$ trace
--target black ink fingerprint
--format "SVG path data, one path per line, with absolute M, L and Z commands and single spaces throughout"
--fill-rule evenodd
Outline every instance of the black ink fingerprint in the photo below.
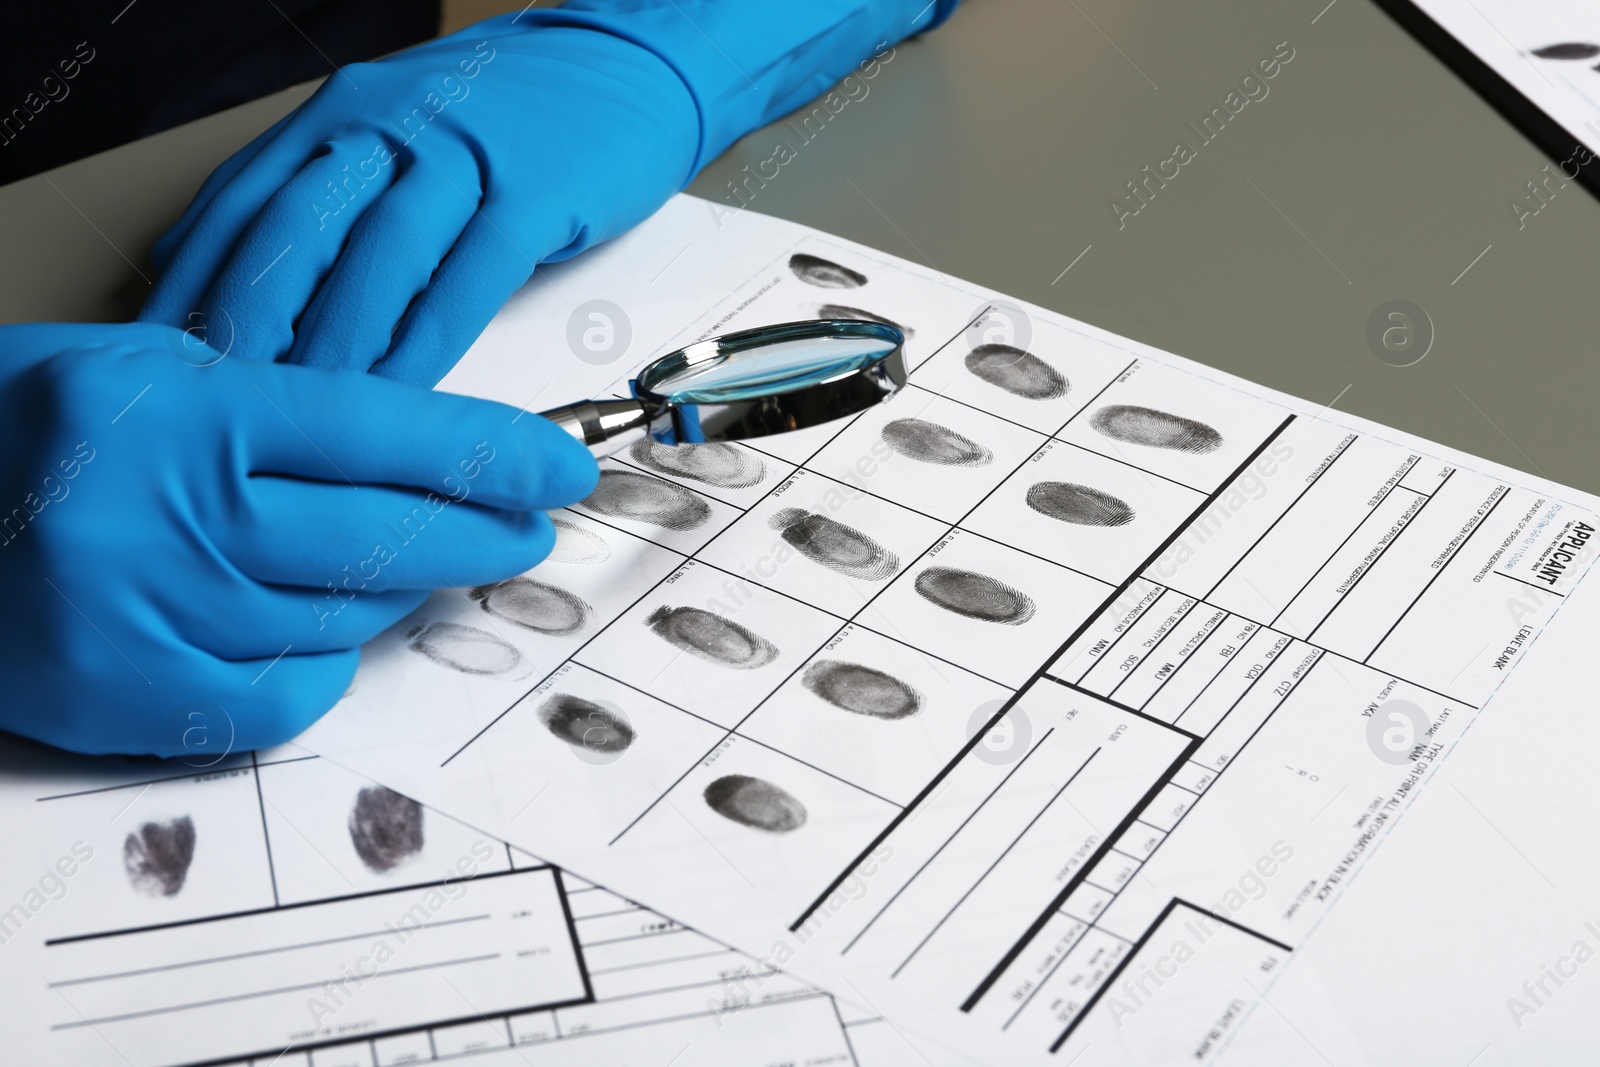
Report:
M 437 664 L 468 674 L 483 675 L 503 674 L 524 666 L 525 662 L 518 650 L 496 635 L 470 626 L 440 621 L 417 627 L 407 632 L 409 647 Z
M 899 568 L 899 557 L 862 532 L 825 516 L 795 508 L 778 510 L 768 521 L 769 528 L 780 531 L 782 539 L 809 559 L 847 576 L 872 581 L 882 580 L 893 575 Z
M 833 289 L 858 288 L 868 283 L 866 276 L 832 261 L 804 253 L 796 253 L 789 258 L 789 268 L 800 280 L 817 287 Z
M 602 562 L 609 558 L 611 553 L 608 543 L 597 533 L 566 520 L 557 518 L 552 521 L 556 531 L 556 541 L 548 558 L 556 562 L 580 564 L 594 564 Z
M 722 488 L 746 488 L 760 482 L 765 474 L 765 465 L 759 455 L 723 442 L 670 446 L 646 438 L 635 443 L 628 451 L 635 462 L 659 473 L 687 478 Z
M 539 633 L 554 636 L 571 634 L 583 628 L 589 619 L 592 609 L 585 601 L 564 589 L 526 577 L 514 577 L 501 582 L 472 589 L 470 595 L 486 613 Z
M 914 688 L 894 676 L 864 665 L 832 660 L 818 660 L 808 667 L 801 680 L 803 686 L 821 699 L 843 710 L 880 719 L 900 719 L 913 715 L 921 709 L 922 697 Z
M 918 575 L 914 583 L 915 591 L 930 602 L 949 611 L 973 619 L 1010 625 L 1019 625 L 1032 618 L 1036 607 L 1034 601 L 1024 593 L 994 578 L 975 572 L 949 567 L 931 566 Z
M 1029 508 L 1045 516 L 1072 524 L 1105 527 L 1120 527 L 1131 523 L 1136 516 L 1133 508 L 1116 496 L 1091 487 L 1068 482 L 1040 481 L 1031 486 L 1026 493 L 1026 503 Z
M 607 469 L 601 472 L 598 487 L 581 503 L 586 507 L 603 515 L 640 521 L 674 530 L 689 530 L 704 524 L 710 516 L 710 508 L 704 500 L 688 489 L 649 475 L 627 471 Z
M 916 418 L 903 418 L 887 422 L 879 432 L 885 443 L 897 453 L 922 462 L 947 466 L 974 467 L 988 465 L 993 459 L 993 453 L 989 449 L 959 433 L 939 424 Z
M 732 621 L 710 611 L 692 607 L 671 607 L 661 606 L 646 618 L 646 625 L 658 636 L 686 652 L 722 666 L 738 669 L 755 669 L 770 663 L 778 654 L 778 648 L 759 635 Z
M 424 808 L 417 802 L 386 787 L 375 785 L 360 789 L 348 820 L 348 829 L 353 847 L 364 865 L 376 874 L 389 871 L 420 852 L 424 843 Z
M 857 307 L 831 303 L 818 306 L 817 317 L 823 319 L 862 320 L 881 323 L 895 327 L 908 339 L 915 337 L 915 331 L 911 328 L 888 318 Z
M 601 705 L 568 694 L 554 693 L 541 704 L 537 713 L 539 719 L 553 735 L 572 746 L 605 753 L 619 753 L 626 750 L 634 741 L 635 733 L 631 725 Z
M 1037 400 L 1055 399 L 1065 395 L 1070 388 L 1068 380 L 1051 366 L 1032 354 L 1009 345 L 992 343 L 978 346 L 970 351 L 964 360 L 967 370 L 980 379 L 1022 398 Z
M 196 834 L 192 819 L 187 815 L 162 822 L 146 822 L 137 831 L 126 835 L 123 851 L 124 867 L 133 888 L 150 896 L 173 897 L 183 888 L 195 852 Z
M 1533 50 L 1533 54 L 1541 58 L 1561 60 L 1580 60 L 1592 58 L 1600 54 L 1600 45 L 1578 42 L 1567 42 L 1549 45 Z
M 1223 442 L 1223 436 L 1209 425 L 1192 419 L 1145 407 L 1133 405 L 1108 405 L 1092 416 L 1091 425 L 1101 434 L 1122 442 L 1176 450 L 1194 454 L 1214 452 Z
M 773 833 L 787 833 L 803 827 L 807 819 L 806 809 L 800 801 L 783 789 L 763 779 L 735 774 L 718 778 L 706 787 L 703 794 L 705 801 L 713 811 L 740 825 Z

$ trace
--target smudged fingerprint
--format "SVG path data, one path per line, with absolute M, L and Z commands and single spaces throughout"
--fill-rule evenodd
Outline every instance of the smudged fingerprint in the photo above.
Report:
M 1113 495 L 1091 487 L 1073 483 L 1052 481 L 1040 481 L 1028 488 L 1025 499 L 1028 507 L 1045 516 L 1072 524 L 1105 527 L 1120 527 L 1130 524 L 1135 517 L 1134 509 L 1124 501 Z
M 486 613 L 533 631 L 552 636 L 567 635 L 583 629 L 593 610 L 585 601 L 568 591 L 541 581 L 519 576 L 498 583 L 472 588 L 470 595 Z
M 769 528 L 780 531 L 781 538 L 807 558 L 847 576 L 872 581 L 883 580 L 893 575 L 899 568 L 899 557 L 862 532 L 825 516 L 796 508 L 778 510 L 768 521 Z
M 1563 60 L 1580 60 L 1592 58 L 1600 54 L 1600 46 L 1592 43 L 1566 42 L 1549 45 L 1533 50 L 1533 54 L 1541 58 Z
M 1066 378 L 1054 368 L 1030 353 L 1010 345 L 991 343 L 974 347 L 964 359 L 967 370 L 980 379 L 1019 397 L 1035 400 L 1055 399 L 1065 395 L 1071 387 Z
M 191 818 L 186 815 L 162 822 L 146 822 L 136 831 L 126 835 L 123 850 L 124 867 L 133 889 L 151 896 L 173 897 L 183 888 L 195 852 L 196 832 Z
M 661 606 L 647 617 L 646 624 L 656 635 L 684 651 L 718 665 L 736 669 L 755 669 L 770 663 L 778 654 L 778 648 L 756 633 L 716 613 L 698 608 Z
M 482 675 L 506 674 L 530 667 L 518 650 L 496 635 L 473 627 L 451 622 L 440 621 L 412 628 L 406 634 L 410 648 L 435 663 L 467 674 Z
M 807 819 L 807 811 L 799 800 L 775 784 L 759 778 L 735 774 L 718 778 L 707 786 L 703 795 L 708 806 L 719 815 L 743 826 L 772 833 L 787 833 L 803 827 Z
M 989 449 L 959 433 L 937 423 L 915 418 L 901 418 L 886 423 L 880 431 L 881 438 L 895 452 L 921 462 L 946 466 L 975 467 L 986 465 L 993 461 L 993 454 Z
M 765 463 L 756 453 L 721 442 L 671 446 L 646 438 L 635 443 L 629 450 L 630 456 L 641 465 L 662 474 L 688 478 L 721 488 L 746 488 L 760 482 L 766 473 Z
M 819 698 L 843 710 L 880 719 L 901 719 L 917 713 L 922 705 L 922 696 L 918 691 L 894 676 L 867 666 L 843 661 L 817 660 L 807 668 L 801 680 L 802 685 Z
M 573 695 L 554 693 L 539 706 L 537 717 L 554 736 L 572 746 L 605 753 L 621 753 L 634 742 L 635 732 L 631 725 L 600 705 Z
M 1223 442 L 1223 437 L 1217 430 L 1202 422 L 1150 408 L 1133 405 L 1107 405 L 1090 419 L 1092 427 L 1102 434 L 1118 441 L 1197 454 L 1214 452 Z
M 597 564 L 609 558 L 611 554 L 610 545 L 597 533 L 564 519 L 557 518 L 552 521 L 556 531 L 556 541 L 548 558 L 555 562 L 579 564 Z
M 951 567 L 931 566 L 918 575 L 914 583 L 914 590 L 925 599 L 937 606 L 972 619 L 1009 625 L 1019 625 L 1029 620 L 1037 610 L 1034 601 L 1024 593 L 992 577 L 975 572 Z
M 804 253 L 796 253 L 789 258 L 789 268 L 801 280 L 816 287 L 834 289 L 858 288 L 866 284 L 868 279 L 865 275 L 832 261 Z
M 348 829 L 353 847 L 364 865 L 374 873 L 385 873 L 419 853 L 424 845 L 424 808 L 417 802 L 384 786 L 374 785 L 360 789 L 348 820 Z
M 817 319 L 828 319 L 862 320 L 886 324 L 898 328 L 907 339 L 915 337 L 915 331 L 911 328 L 888 318 L 858 307 L 831 303 L 818 306 Z
M 675 530 L 693 529 L 705 523 L 710 515 L 710 508 L 704 500 L 688 489 L 649 475 L 628 471 L 606 469 L 601 472 L 598 486 L 581 504 L 597 513 L 618 518 L 631 519 Z

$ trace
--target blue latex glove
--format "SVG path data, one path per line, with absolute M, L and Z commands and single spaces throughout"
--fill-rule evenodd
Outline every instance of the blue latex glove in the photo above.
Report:
M 430 386 L 445 374 L 538 263 L 567 258 L 644 220 L 737 136 L 817 95 L 866 57 L 947 15 L 955 0 L 814 0 L 780 5 L 739 0 L 576 0 L 560 9 L 500 17 L 374 63 L 347 66 L 330 77 L 313 98 L 219 167 L 152 254 L 162 278 L 139 317 L 188 329 L 199 328 L 239 357 L 363 371 Z
M 168 326 L 34 325 L 0 327 L 0 584 L 7 610 L 0 614 L 0 728 L 78 751 L 206 756 L 228 743 L 240 750 L 276 744 L 300 732 L 341 697 L 358 663 L 358 646 L 417 607 L 433 588 L 494 582 L 527 569 L 548 554 L 555 532 L 543 510 L 582 499 L 596 483 L 597 467 L 585 449 L 548 421 L 503 405 L 368 377 L 328 375 L 300 367 L 227 359 L 204 367 L 216 355 Z

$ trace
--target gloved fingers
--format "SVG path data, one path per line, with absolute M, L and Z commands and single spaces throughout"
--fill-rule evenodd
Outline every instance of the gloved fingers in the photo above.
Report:
M 474 501 L 474 482 L 458 476 L 456 496 L 370 484 L 361 487 L 269 477 L 252 477 L 243 488 L 243 505 L 228 529 L 213 533 L 213 540 L 239 571 L 258 582 L 305 589 L 304 602 L 335 608 L 342 597 L 357 605 L 365 596 L 386 591 L 486 584 L 526 571 L 546 556 L 554 544 L 554 527 L 543 511 L 514 511 L 483 507 Z
M 247 436 L 246 473 L 286 475 L 346 487 L 376 485 L 412 488 L 485 506 L 520 511 L 546 510 L 572 503 L 588 495 L 598 480 L 598 467 L 586 448 L 550 421 L 494 401 L 432 391 L 368 375 L 335 375 L 292 365 L 247 364 L 228 360 L 211 369 L 249 377 L 252 388 L 243 388 L 236 419 Z
M 381 157 L 346 141 L 333 141 L 276 191 L 246 227 L 203 298 L 202 310 L 213 323 L 225 319 L 233 326 L 229 354 L 242 358 L 269 361 L 285 356 L 294 342 L 294 326 L 339 255 L 349 231 L 395 179 L 398 167 L 386 148 L 380 148 Z
M 225 722 L 214 729 L 219 735 L 231 729 L 234 751 L 261 749 L 281 744 L 301 734 L 338 702 L 349 687 L 359 662 L 359 649 L 349 648 L 337 651 L 303 653 L 297 649 L 250 660 L 216 664 L 216 672 L 226 677 L 216 704 L 225 714 Z M 193 752 L 192 738 L 186 752 Z
M 218 192 L 259 156 L 262 150 L 288 123 L 295 113 L 290 112 L 221 163 L 205 180 L 178 220 L 157 239 L 150 251 L 150 258 L 158 274 L 165 275 L 177 249 L 193 228 L 196 221 Z
M 531 277 L 538 263 L 573 241 L 570 219 L 562 205 L 524 206 L 515 226 L 510 223 L 516 212 L 498 212 L 492 200 L 473 217 L 427 286 L 416 299 L 397 330 L 388 354 L 371 368 L 374 375 L 431 387 L 448 373 L 510 296 Z M 525 215 L 536 211 L 543 217 L 529 218 Z
M 341 255 L 298 325 L 289 361 L 317 368 L 366 371 L 384 355 L 408 305 L 425 286 L 476 211 L 481 194 L 477 162 L 466 148 L 447 144 L 443 151 L 433 152 L 410 167 L 357 222 Z

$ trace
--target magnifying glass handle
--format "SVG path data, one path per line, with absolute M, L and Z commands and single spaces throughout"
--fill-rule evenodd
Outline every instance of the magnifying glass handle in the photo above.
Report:
M 636 399 L 620 400 L 587 400 L 544 411 L 539 414 L 558 425 L 587 447 L 597 459 L 609 456 L 650 435 L 650 429 L 657 413 L 655 409 Z

